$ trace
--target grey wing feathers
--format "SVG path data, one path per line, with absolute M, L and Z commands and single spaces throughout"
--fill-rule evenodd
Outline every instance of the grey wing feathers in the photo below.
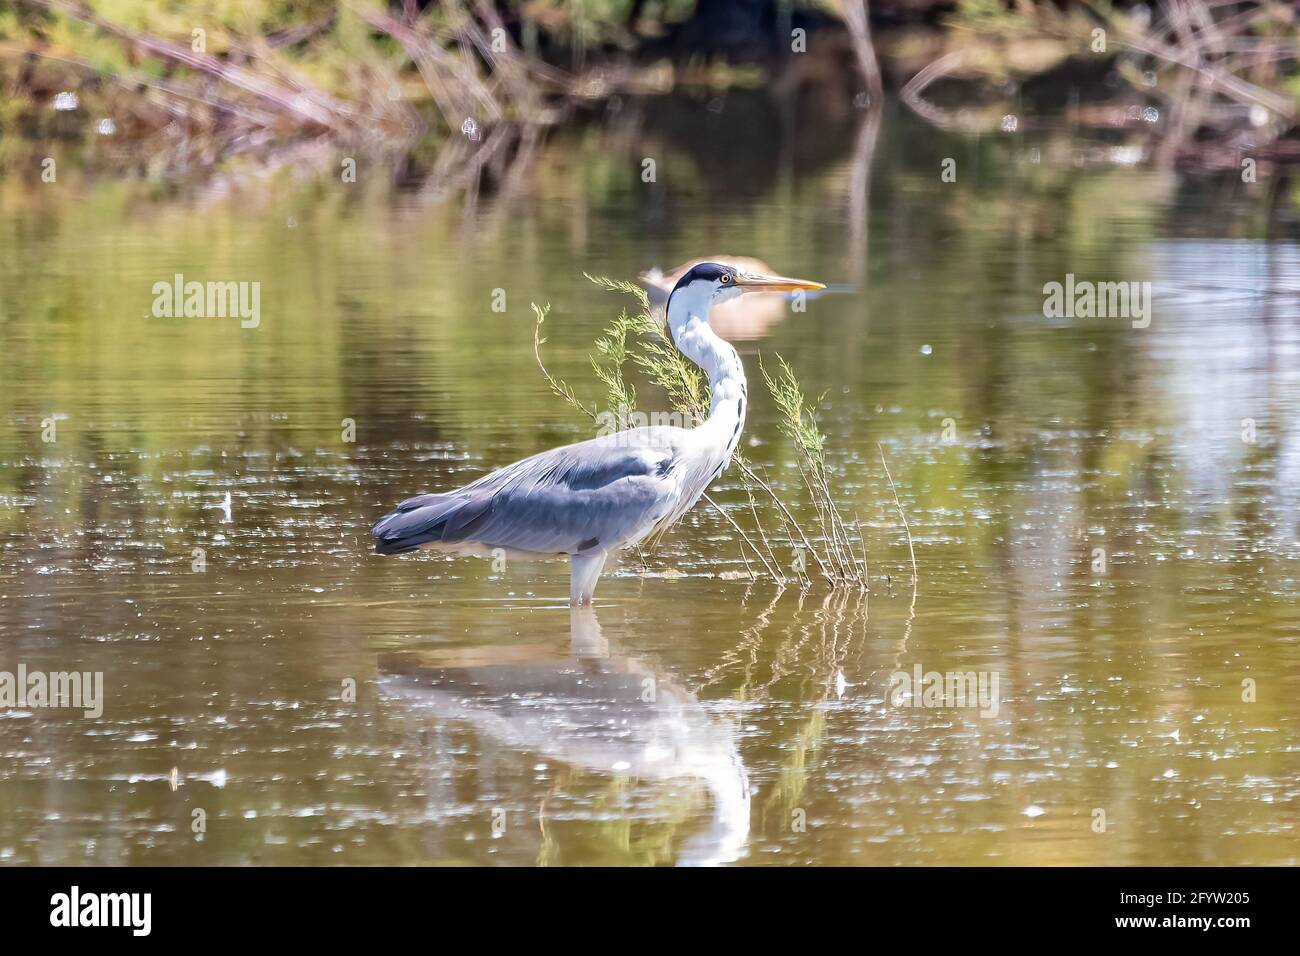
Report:
M 468 496 L 462 492 L 442 495 L 434 494 L 421 495 L 403 502 L 396 510 L 380 519 L 372 529 L 376 542 L 376 552 L 383 554 L 398 554 L 414 550 L 425 544 L 436 541 L 460 541 L 472 534 L 475 523 L 484 516 L 491 500 L 478 496 Z
M 666 429 L 636 429 L 548 451 L 509 465 L 453 492 L 417 496 L 406 501 L 372 528 L 380 554 L 404 553 L 426 545 L 471 542 L 487 547 L 543 554 L 573 553 L 619 545 L 638 530 L 651 524 L 668 508 L 672 489 L 673 443 Z

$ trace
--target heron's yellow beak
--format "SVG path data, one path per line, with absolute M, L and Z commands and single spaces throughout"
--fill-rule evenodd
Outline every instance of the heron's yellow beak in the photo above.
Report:
M 808 291 L 825 289 L 826 285 L 814 281 L 770 275 L 737 273 L 736 285 L 746 292 L 781 292 Z

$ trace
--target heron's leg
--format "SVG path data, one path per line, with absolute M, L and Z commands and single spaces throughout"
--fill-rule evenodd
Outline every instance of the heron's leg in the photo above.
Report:
M 599 550 L 587 553 L 571 555 L 571 605 L 592 604 L 596 583 L 603 568 L 607 555 L 606 550 Z
M 589 606 L 571 608 L 571 637 L 570 652 L 575 658 L 586 659 L 604 659 L 610 656 L 609 640 L 604 636 L 593 606 Z

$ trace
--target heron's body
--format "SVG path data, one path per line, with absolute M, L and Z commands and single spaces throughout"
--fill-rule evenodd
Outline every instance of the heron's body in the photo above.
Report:
M 495 471 L 460 489 L 410 498 L 374 526 L 377 552 L 392 555 L 427 547 L 462 554 L 504 554 L 532 560 L 567 555 L 571 558 L 571 602 L 589 603 L 607 556 L 670 526 L 689 510 L 729 462 L 742 432 L 748 398 L 744 371 L 736 351 L 709 328 L 709 310 L 719 298 L 737 296 L 747 284 L 756 288 L 786 288 L 801 281 L 749 275 L 716 263 L 702 263 L 683 276 L 668 299 L 667 315 L 671 334 L 679 349 L 708 374 L 712 393 L 710 414 L 694 429 L 660 426 L 632 429 L 546 451 Z

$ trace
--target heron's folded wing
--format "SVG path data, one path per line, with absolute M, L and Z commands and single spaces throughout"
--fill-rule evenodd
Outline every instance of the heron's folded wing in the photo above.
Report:
M 639 529 L 651 525 L 668 506 L 674 487 L 672 444 L 654 439 L 653 429 L 625 432 L 551 450 L 502 468 L 458 491 L 412 499 L 374 526 L 378 548 L 390 554 L 426 544 L 472 542 L 489 547 L 541 553 L 574 553 L 620 544 Z

